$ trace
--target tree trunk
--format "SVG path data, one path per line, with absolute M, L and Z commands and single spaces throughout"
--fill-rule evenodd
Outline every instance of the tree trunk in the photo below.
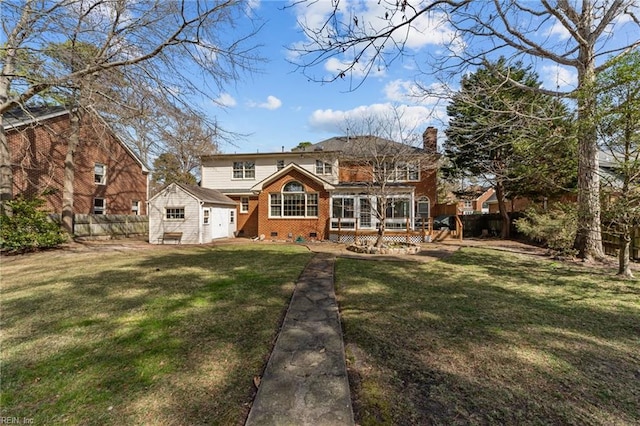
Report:
M 8 138 L 4 128 L 4 114 L 0 114 L 0 214 L 10 214 L 9 208 L 6 202 L 13 198 L 13 177 L 11 163 L 11 155 L 8 143 Z M 7 100 L 9 88 L 9 82 L 8 78 L 4 76 L 0 78 L 0 102 L 4 103 Z M 12 69 L 5 65 L 4 71 Z
M 386 200 L 381 197 L 376 197 L 376 215 L 379 221 L 378 232 L 377 238 L 374 246 L 378 248 L 382 247 L 384 243 L 384 239 L 386 228 Z
M 13 198 L 13 179 L 11 163 L 11 158 L 7 136 L 4 130 L 3 118 L 0 118 L 0 214 L 4 214 L 11 215 L 10 207 L 6 203 Z
M 630 252 L 631 236 L 630 231 L 628 226 L 625 226 L 621 235 L 620 234 L 619 253 L 619 266 L 618 270 L 617 275 L 623 276 L 629 278 L 633 278 L 633 274 L 630 267 Z
M 379 248 L 383 246 L 384 242 L 385 228 L 385 219 L 381 220 L 379 225 L 377 238 L 375 243 L 375 247 Z
M 510 217 L 506 207 L 504 196 L 504 189 L 502 183 L 498 182 L 495 188 L 499 207 L 499 211 L 502 218 L 501 237 L 503 239 L 508 239 L 510 236 Z
M 577 130 L 578 146 L 578 196 L 577 201 L 578 227 L 574 245 L 578 252 L 579 257 L 586 259 L 599 259 L 604 258 L 602 243 L 601 227 L 600 186 L 597 138 L 597 131 L 595 119 L 596 103 L 594 85 L 596 77 L 594 47 L 587 44 L 581 44 L 579 53 L 580 65 L 578 69 L 578 79 L 581 88 L 577 101 L 577 121 L 579 125 Z M 590 23 L 585 23 L 583 31 L 590 31 Z
M 67 144 L 67 149 L 65 161 L 62 207 L 62 229 L 70 235 L 73 235 L 73 227 L 75 210 L 74 209 L 74 190 L 75 168 L 75 153 L 78 147 L 80 139 L 80 114 L 77 107 L 72 107 L 70 114 L 70 133 Z

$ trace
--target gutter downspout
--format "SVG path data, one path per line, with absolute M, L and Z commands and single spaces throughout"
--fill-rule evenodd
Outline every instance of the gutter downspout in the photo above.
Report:
M 200 200 L 202 201 L 199 201 L 200 209 L 199 207 L 198 221 L 199 219 L 198 226 L 198 238 L 199 244 L 203 244 L 203 228 L 204 230 L 203 218 L 204 214 L 203 213 L 204 201 Z

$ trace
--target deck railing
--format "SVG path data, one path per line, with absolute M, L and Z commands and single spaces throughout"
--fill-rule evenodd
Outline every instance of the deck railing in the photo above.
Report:
M 330 239 L 337 242 L 362 244 L 366 242 L 374 242 L 378 237 L 378 229 L 370 227 L 361 227 L 359 218 L 346 219 L 338 218 L 329 219 L 329 227 Z M 411 219 L 405 219 L 402 227 L 397 226 L 399 222 L 395 220 L 386 223 L 384 241 L 415 243 L 427 242 L 431 240 L 433 229 L 432 218 L 417 223 L 411 226 Z

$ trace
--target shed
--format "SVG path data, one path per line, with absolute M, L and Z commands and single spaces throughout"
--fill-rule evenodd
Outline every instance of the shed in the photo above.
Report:
M 155 244 L 170 243 L 204 244 L 218 238 L 234 237 L 236 229 L 236 202 L 215 189 L 202 188 L 198 186 L 179 183 L 171 183 L 149 200 L 149 242 Z

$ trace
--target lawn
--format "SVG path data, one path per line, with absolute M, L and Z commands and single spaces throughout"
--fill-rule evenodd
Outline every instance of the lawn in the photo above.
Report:
M 640 424 L 640 282 L 617 280 L 614 272 L 491 250 L 466 248 L 441 261 L 423 264 L 412 262 L 376 262 L 339 258 L 336 267 L 336 287 L 341 311 L 356 420 L 360 425 L 387 424 L 441 424 L 608 424 L 614 425 Z
M 264 366 L 297 278 L 312 255 L 303 248 L 292 245 L 231 245 L 225 246 L 73 253 L 56 251 L 2 259 L 1 330 L 1 416 L 31 419 L 33 424 L 208 424 L 242 424 L 253 396 L 253 378 Z

